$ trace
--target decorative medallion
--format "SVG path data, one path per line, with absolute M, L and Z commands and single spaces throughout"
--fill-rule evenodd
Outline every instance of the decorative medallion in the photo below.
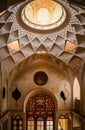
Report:
M 66 12 L 63 6 L 59 4 L 59 3 L 52 0 L 37 0 L 33 1 L 29 3 L 23 8 L 22 12 L 21 16 L 22 14 L 22 19 L 23 21 L 26 25 L 36 29 L 42 30 L 46 30 L 55 28 L 61 25 L 65 20 L 66 16 Z
M 40 86 L 45 85 L 47 83 L 48 79 L 48 77 L 46 73 L 42 71 L 39 71 L 35 73 L 34 76 L 34 80 L 35 84 L 39 85 Z
M 12 96 L 16 101 L 21 97 L 21 93 L 20 92 L 17 88 L 13 91 Z

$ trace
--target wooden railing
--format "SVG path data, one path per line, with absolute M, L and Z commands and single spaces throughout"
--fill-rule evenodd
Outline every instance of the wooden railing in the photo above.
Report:
M 0 130 L 10 130 L 10 127 L 9 129 L 10 125 L 9 122 L 10 124 L 10 120 L 11 112 L 5 112 L 7 113 L 3 114 L 3 116 L 0 116 Z
M 2 115 L 4 116 L 0 116 L 0 123 L 6 120 L 7 118 L 8 120 L 8 118 L 11 114 L 11 112 L 9 111 L 4 114 Z

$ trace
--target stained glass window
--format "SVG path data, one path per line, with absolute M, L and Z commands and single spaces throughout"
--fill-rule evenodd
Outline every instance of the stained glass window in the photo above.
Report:
M 27 130 L 53 130 L 53 123 L 55 116 L 55 106 L 53 101 L 50 96 L 46 96 L 48 95 L 41 93 L 39 93 L 31 97 L 28 101 L 26 105 L 26 109 L 27 123 Z
M 38 117 L 37 120 L 37 130 L 44 130 L 44 118 L 40 117 Z
M 15 114 L 14 116 L 13 114 L 12 121 L 12 130 L 23 130 L 23 121 L 20 115 Z
M 46 125 L 47 129 L 45 130 L 53 130 L 53 118 L 52 117 L 48 117 L 46 121 Z
M 27 130 L 34 130 L 34 118 L 33 117 L 29 117 L 27 120 Z

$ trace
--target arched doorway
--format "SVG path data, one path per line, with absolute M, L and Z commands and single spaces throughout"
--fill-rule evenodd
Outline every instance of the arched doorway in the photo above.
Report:
M 64 113 L 63 115 L 63 113 L 59 115 L 58 120 L 58 130 L 71 130 L 71 119 L 69 118 L 71 118 L 69 114 Z
M 25 109 L 26 113 L 26 130 L 55 130 L 55 129 L 57 130 L 57 109 L 55 101 L 52 97 L 53 96 L 48 94 L 48 93 L 41 91 L 40 91 L 36 93 L 29 97 L 29 98 L 26 103 Z

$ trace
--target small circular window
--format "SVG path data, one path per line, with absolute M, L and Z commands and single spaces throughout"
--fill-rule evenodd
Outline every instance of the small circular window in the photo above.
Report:
M 57 2 L 50 0 L 37 0 L 33 1 L 29 3 L 23 8 L 22 13 L 22 19 L 25 24 L 33 28 L 41 30 L 46 30 L 55 28 L 61 25 L 65 20 L 66 16 L 66 12 L 63 6 Z
M 34 80 L 35 84 L 40 85 L 41 86 L 46 84 L 48 80 L 48 77 L 46 73 L 42 71 L 39 71 L 35 73 L 34 76 Z

